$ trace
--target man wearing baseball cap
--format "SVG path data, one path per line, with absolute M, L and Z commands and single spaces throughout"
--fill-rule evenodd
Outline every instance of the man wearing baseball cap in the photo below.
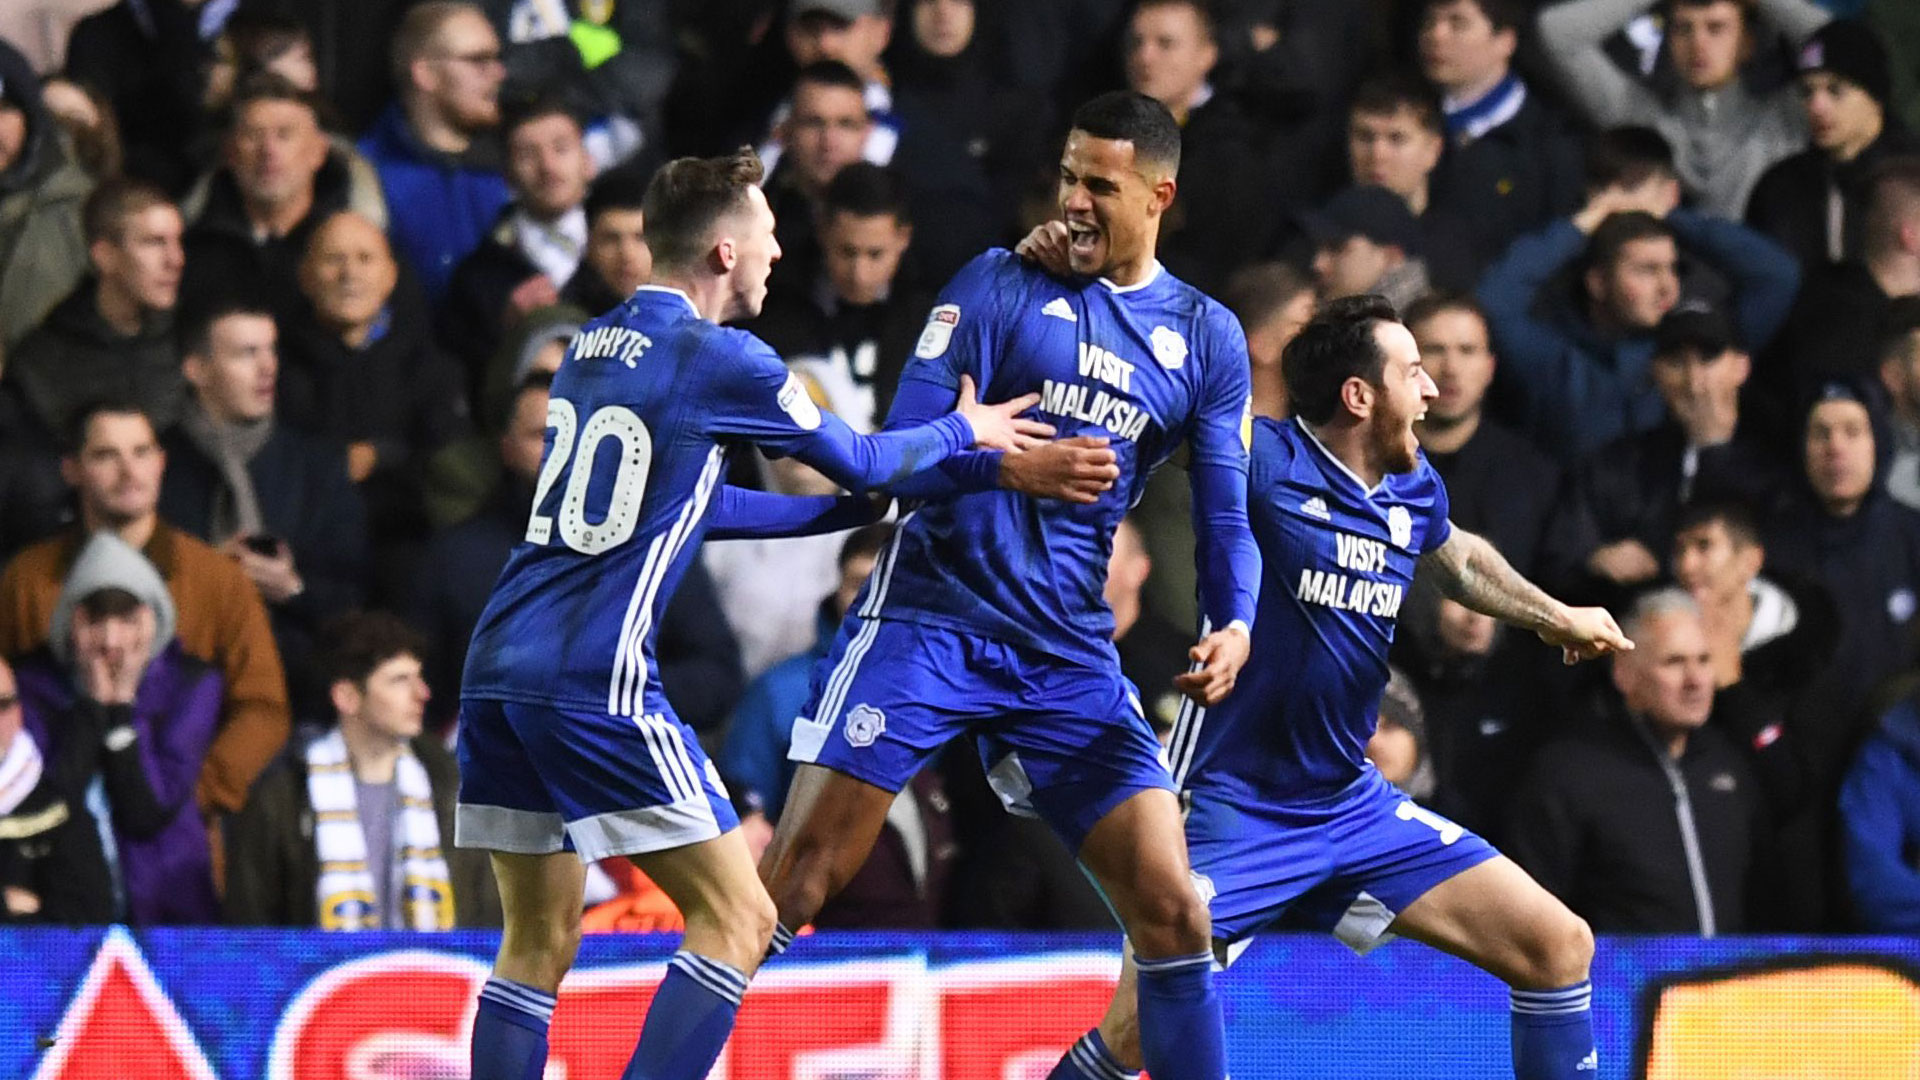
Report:
M 1383 187 L 1365 184 L 1342 191 L 1317 210 L 1303 213 L 1298 224 L 1315 249 L 1312 267 L 1324 300 L 1369 293 L 1381 294 L 1400 311 L 1427 292 L 1430 284 L 1420 245 L 1421 226 L 1404 199 Z
M 1888 51 L 1870 27 L 1856 20 L 1833 21 L 1810 35 L 1795 58 L 1800 95 L 1809 130 L 1809 147 L 1769 168 L 1757 184 L 1745 212 L 1748 224 L 1782 243 L 1810 268 L 1859 256 L 1871 173 L 1884 158 L 1920 149 L 1920 144 L 1888 110 L 1892 79 Z

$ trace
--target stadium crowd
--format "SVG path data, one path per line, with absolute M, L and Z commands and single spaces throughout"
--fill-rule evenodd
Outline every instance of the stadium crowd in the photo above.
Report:
M 1379 292 L 1399 307 L 1439 388 L 1418 436 L 1451 489 L 1453 517 L 1558 596 L 1639 612 L 1637 649 L 1589 672 L 1427 588 L 1408 597 L 1372 760 L 1415 799 L 1494 840 L 1600 932 L 1920 932 L 1920 136 L 1920 5 L 1898 0 L 452 0 L 26 0 L 0 25 L 0 921 L 442 928 L 499 924 L 484 856 L 451 844 L 460 676 L 468 637 L 525 518 L 540 470 L 549 385 L 575 332 L 650 278 L 641 198 L 652 170 L 671 157 L 758 146 L 783 253 L 755 331 L 789 361 L 820 403 L 863 431 L 880 425 L 936 289 L 967 260 L 1047 219 L 1064 117 L 1091 93 L 1125 85 L 1163 102 L 1183 126 L 1181 185 L 1160 248 L 1167 269 L 1223 300 L 1246 329 L 1257 414 L 1286 416 L 1280 352 L 1322 299 Z M 719 764 L 751 837 L 764 847 L 792 776 L 785 743 L 813 670 L 888 537 L 883 524 L 831 537 L 710 544 L 669 607 L 657 648 L 665 690 Z M 961 753 L 901 792 L 873 858 L 816 925 L 875 928 L 1112 926 L 1111 916 L 1050 832 L 1001 812 L 972 755 Z M 1122 662 L 1156 724 L 1171 725 L 1195 615 L 1192 535 L 1182 477 L 1162 476 L 1115 539 L 1107 592 Z M 589 875 L 589 929 L 671 928 L 678 914 L 624 862 Z M 797 495 L 833 489 L 807 466 L 737 453 L 730 482 Z

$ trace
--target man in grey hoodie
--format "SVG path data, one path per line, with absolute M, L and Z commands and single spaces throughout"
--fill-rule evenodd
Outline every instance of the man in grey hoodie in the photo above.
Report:
M 80 551 L 62 586 L 47 645 L 21 659 L 16 672 L 27 727 L 63 766 L 65 793 L 88 806 L 101 824 L 101 841 L 113 872 L 116 917 L 137 925 L 213 923 L 218 917 L 209 837 L 192 800 L 201 770 L 219 724 L 224 685 L 216 669 L 183 653 L 174 638 L 176 609 L 164 579 L 140 551 L 109 531 L 96 532 Z
M 1831 19 L 1829 13 L 1809 0 L 1669 0 L 1665 36 L 1679 82 L 1668 94 L 1620 69 L 1602 48 L 1610 37 L 1654 7 L 1657 0 L 1571 0 L 1543 11 L 1538 19 L 1541 39 L 1560 71 L 1568 94 L 1598 126 L 1642 125 L 1657 129 L 1676 149 L 1676 166 L 1688 194 L 1701 212 L 1740 221 L 1753 186 L 1768 167 L 1806 146 L 1806 119 L 1790 87 L 1759 94 L 1742 82 L 1740 69 L 1762 41 L 1757 17 L 1797 44 Z

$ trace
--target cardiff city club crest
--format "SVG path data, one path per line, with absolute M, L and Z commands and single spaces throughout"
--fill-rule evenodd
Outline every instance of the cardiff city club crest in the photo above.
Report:
M 885 730 L 885 719 L 883 711 L 861 703 L 848 712 L 844 727 L 844 735 L 848 742 L 855 747 L 870 747 Z
M 1391 543 L 1402 550 L 1407 550 L 1411 542 L 1412 522 L 1410 513 L 1405 507 L 1396 505 L 1390 508 L 1387 517 Z

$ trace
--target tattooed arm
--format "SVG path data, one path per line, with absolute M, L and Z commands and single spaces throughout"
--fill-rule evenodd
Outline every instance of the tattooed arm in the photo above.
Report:
M 1486 539 L 1454 526 L 1447 541 L 1419 559 L 1419 572 L 1433 576 L 1445 596 L 1471 609 L 1536 633 L 1545 643 L 1561 647 L 1566 664 L 1633 648 L 1604 608 L 1571 608 L 1545 593 L 1514 569 Z

